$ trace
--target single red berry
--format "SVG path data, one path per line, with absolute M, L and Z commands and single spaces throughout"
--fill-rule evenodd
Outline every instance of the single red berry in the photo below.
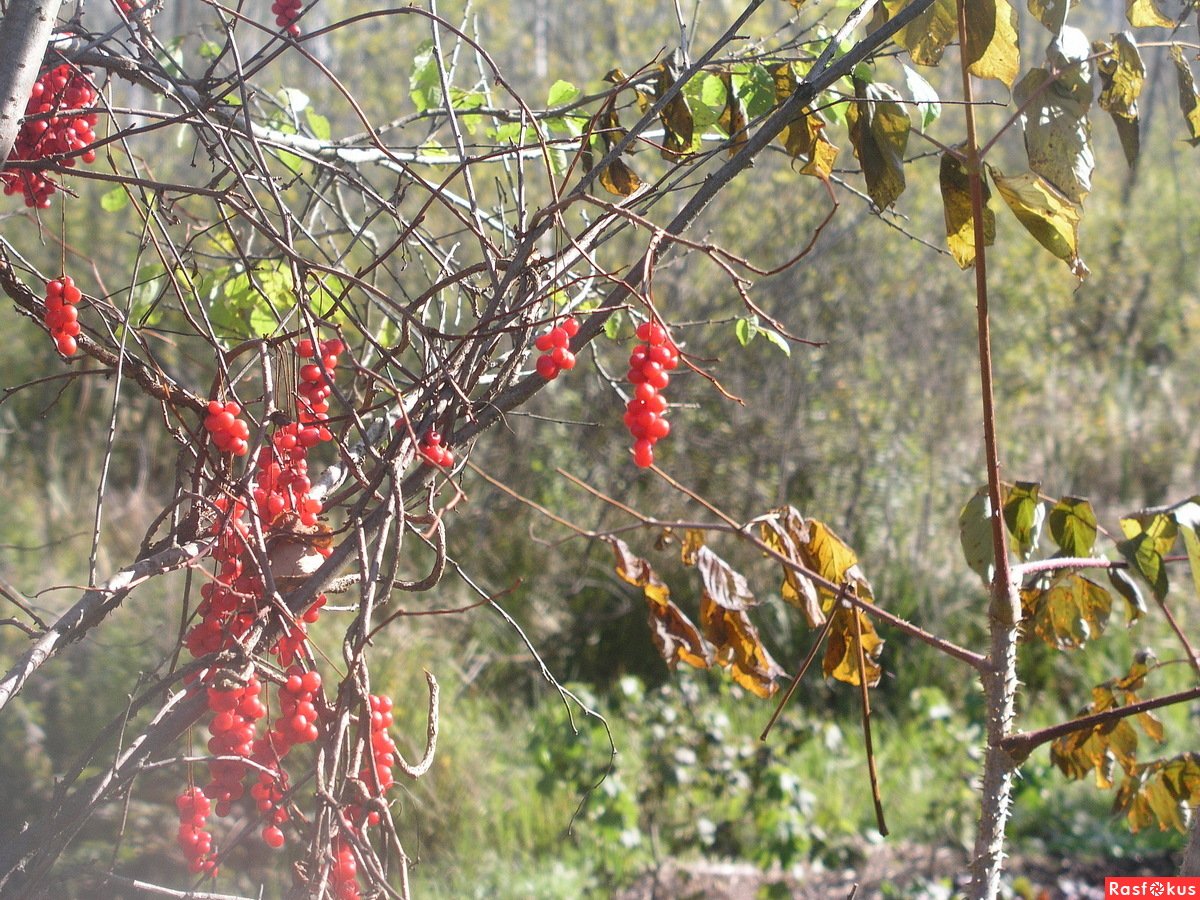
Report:
M 635 442 L 633 449 L 634 464 L 640 468 L 646 468 L 653 465 L 654 459 L 653 448 L 652 444 L 649 440 L 643 439 Z
M 536 370 L 538 374 L 547 380 L 552 380 L 557 377 L 560 368 L 551 355 L 544 354 L 538 358 L 536 365 Z

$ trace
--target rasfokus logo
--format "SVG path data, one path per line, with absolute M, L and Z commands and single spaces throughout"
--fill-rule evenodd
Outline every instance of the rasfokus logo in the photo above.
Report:
M 1105 882 L 1105 898 L 1182 898 L 1191 897 L 1200 898 L 1200 877 L 1167 877 L 1138 876 L 1134 877 L 1106 877 Z

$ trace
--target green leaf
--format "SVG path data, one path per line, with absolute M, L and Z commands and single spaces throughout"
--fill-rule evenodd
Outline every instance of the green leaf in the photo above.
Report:
M 1040 244 L 1068 265 L 1078 279 L 1085 279 L 1089 272 L 1077 252 L 1079 226 L 1081 211 L 1040 175 L 1025 173 L 1010 177 L 989 166 L 988 170 L 1003 200 L 1021 223 Z
M 1028 559 L 1037 544 L 1045 514 L 1045 509 L 1039 498 L 1040 484 L 1032 482 L 1017 482 L 1008 492 L 1003 505 L 1003 515 L 1005 523 L 1012 538 L 1014 550 L 1019 558 Z
M 305 110 L 305 116 L 309 129 L 313 136 L 319 140 L 326 141 L 330 140 L 331 136 L 331 126 L 328 118 L 315 112 L 311 107 Z
M 101 196 L 100 201 L 100 205 L 103 210 L 107 212 L 116 212 L 126 207 L 129 201 L 128 194 L 124 187 L 118 186 L 108 191 Z
M 760 326 L 759 331 L 767 341 L 783 352 L 785 356 L 791 357 L 791 347 L 787 340 L 780 334 L 774 330 L 769 328 L 764 328 Z
M 1127 625 L 1131 625 L 1139 619 L 1147 610 L 1145 603 L 1140 590 L 1132 579 L 1121 569 L 1109 568 L 1108 575 L 1110 582 L 1114 588 L 1126 600 L 1126 619 Z
M 197 51 L 199 56 L 205 60 L 212 60 L 218 58 L 222 51 L 222 45 L 209 40 L 201 41 Z
M 978 574 L 986 585 L 990 585 L 993 579 L 995 570 L 995 559 L 991 518 L 991 509 L 987 486 L 985 486 L 978 489 L 960 512 L 959 521 L 960 540 L 965 559 L 970 568 Z
M 616 310 L 605 319 L 603 327 L 606 337 L 611 340 L 617 340 L 620 334 L 621 328 L 626 318 L 622 310 Z
M 867 84 L 855 79 L 855 92 L 858 102 L 851 105 L 847 114 L 850 139 L 863 170 L 868 193 L 876 207 L 882 211 L 893 205 L 905 188 L 903 165 L 910 127 L 910 120 L 899 95 L 894 88 L 882 83 Z
M 547 109 L 565 105 L 576 99 L 580 94 L 580 90 L 572 83 L 560 79 L 550 87 L 547 99 Z
M 922 132 L 941 116 L 941 106 L 940 97 L 928 81 L 913 69 L 906 65 L 902 65 L 907 88 L 921 116 L 918 127 Z
M 1183 54 L 1182 48 L 1177 44 L 1172 44 L 1170 52 L 1176 69 L 1180 107 L 1189 133 L 1188 142 L 1193 146 L 1200 145 L 1200 98 L 1197 94 L 1194 78 L 1190 67 Z
M 758 334 L 759 330 L 756 316 L 740 317 L 735 324 L 735 335 L 740 345 L 746 347 L 754 338 Z
M 763 65 L 755 63 L 735 65 L 733 72 L 733 82 L 737 92 L 745 107 L 747 116 L 752 119 L 764 116 L 775 107 L 775 81 L 770 71 Z
M 1051 538 L 1066 557 L 1086 557 L 1091 556 L 1097 533 L 1097 522 L 1094 511 L 1089 501 L 1080 498 L 1066 497 L 1059 500 L 1049 513 L 1048 522 Z
M 1148 582 L 1157 599 L 1161 600 L 1165 598 L 1169 587 L 1163 555 L 1156 549 L 1154 538 L 1146 532 L 1141 532 L 1133 537 L 1118 543 L 1117 548 L 1127 560 L 1132 568 Z
M 939 176 L 948 248 L 961 269 L 966 269 L 972 265 L 976 257 L 975 232 L 969 178 L 965 167 L 959 158 L 950 152 L 942 153 Z M 986 180 L 981 177 L 983 231 L 985 247 L 995 242 L 995 213 L 989 206 L 990 192 Z
M 1173 517 L 1184 540 L 1190 568 L 1197 597 L 1200 597 L 1200 532 L 1200 495 L 1173 509 Z
M 1091 190 L 1091 175 L 1096 165 L 1090 139 L 1090 125 L 1086 114 L 1091 95 L 1090 83 L 1064 93 L 1061 89 L 1066 83 L 1061 77 L 1053 85 L 1051 74 L 1046 68 L 1035 68 L 1030 70 L 1013 89 L 1013 100 L 1021 106 L 1026 150 L 1031 170 L 1043 177 L 1071 202 L 1078 205 Z M 1085 58 L 1091 52 L 1085 38 L 1082 50 Z M 1080 71 L 1077 63 L 1072 71 Z M 1063 29 L 1074 34 L 1075 29 Z
M 413 65 L 409 80 L 409 95 L 419 113 L 441 105 L 442 97 L 438 64 L 432 39 L 427 39 L 419 44 L 413 58 Z

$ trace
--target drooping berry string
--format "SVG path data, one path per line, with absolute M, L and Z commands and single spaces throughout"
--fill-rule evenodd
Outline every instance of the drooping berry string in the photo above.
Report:
M 78 321 L 78 311 L 76 307 L 83 295 L 70 276 L 64 275 L 61 278 L 49 281 L 45 289 L 45 314 L 44 323 L 49 330 L 59 352 L 64 356 L 69 357 L 74 355 L 77 349 L 77 338 L 81 331 Z
M 635 331 L 640 342 L 631 353 L 626 379 L 634 388 L 634 396 L 627 404 L 624 422 L 634 440 L 632 452 L 635 465 L 644 468 L 654 463 L 654 445 L 670 433 L 670 424 L 665 415 L 669 404 L 662 392 L 670 381 L 669 372 L 678 367 L 678 349 L 670 340 L 665 329 L 656 322 L 644 322 Z
M 10 161 L 35 161 L 56 157 L 55 161 L 66 167 L 73 167 L 77 158 L 90 165 L 95 159 L 95 151 L 89 147 L 96 141 L 94 130 L 97 120 L 94 108 L 99 94 L 83 72 L 67 64 L 62 64 L 41 74 L 35 83 L 26 106 L 25 115 L 9 157 Z M 38 170 L 9 167 L 0 172 L 6 196 L 23 192 L 26 206 L 44 209 L 50 207 L 50 199 L 57 189 L 57 185 Z

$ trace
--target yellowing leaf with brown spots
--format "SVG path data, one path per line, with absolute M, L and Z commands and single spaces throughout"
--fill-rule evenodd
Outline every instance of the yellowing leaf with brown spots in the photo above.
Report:
M 1200 753 L 1186 752 L 1171 758 L 1156 760 L 1144 765 L 1139 765 L 1122 784 L 1115 799 L 1115 811 L 1124 813 L 1131 830 L 1135 832 L 1155 824 L 1162 831 L 1173 828 L 1181 833 L 1186 831 L 1189 818 L 1186 811 L 1200 804 Z
M 631 585 L 642 589 L 645 598 L 649 604 L 665 607 L 669 604 L 669 588 L 654 571 L 647 561 L 633 554 L 625 542 L 615 538 L 607 538 L 606 541 L 613 549 L 616 560 L 616 573 L 622 580 Z
M 673 670 L 679 661 L 698 668 L 708 668 L 712 662 L 712 650 L 702 637 L 696 627 L 672 601 L 663 605 L 649 603 L 649 621 L 652 640 L 666 663 Z
M 757 630 L 743 611 L 727 609 L 719 605 L 706 595 L 701 599 L 701 627 L 705 636 L 716 648 L 716 662 L 729 669 L 732 676 L 741 686 L 762 698 L 770 697 L 778 688 L 777 679 L 786 674 L 773 659 L 760 640 Z
M 806 522 L 798 511 L 790 506 L 773 511 L 760 522 L 760 532 L 763 542 L 789 561 L 802 566 L 808 567 L 800 549 L 812 539 Z M 815 584 L 810 579 L 781 563 L 783 574 L 781 595 L 785 601 L 801 610 L 810 628 L 815 628 L 824 624 L 826 618 L 822 609 L 820 597 Z
M 877 634 L 869 618 L 862 612 L 849 606 L 841 605 L 834 611 L 823 661 L 823 672 L 827 676 L 852 685 L 861 684 L 858 652 L 859 642 L 853 617 L 858 616 L 861 631 L 864 667 L 868 687 L 875 687 L 881 678 L 882 671 L 878 661 L 884 642 Z

